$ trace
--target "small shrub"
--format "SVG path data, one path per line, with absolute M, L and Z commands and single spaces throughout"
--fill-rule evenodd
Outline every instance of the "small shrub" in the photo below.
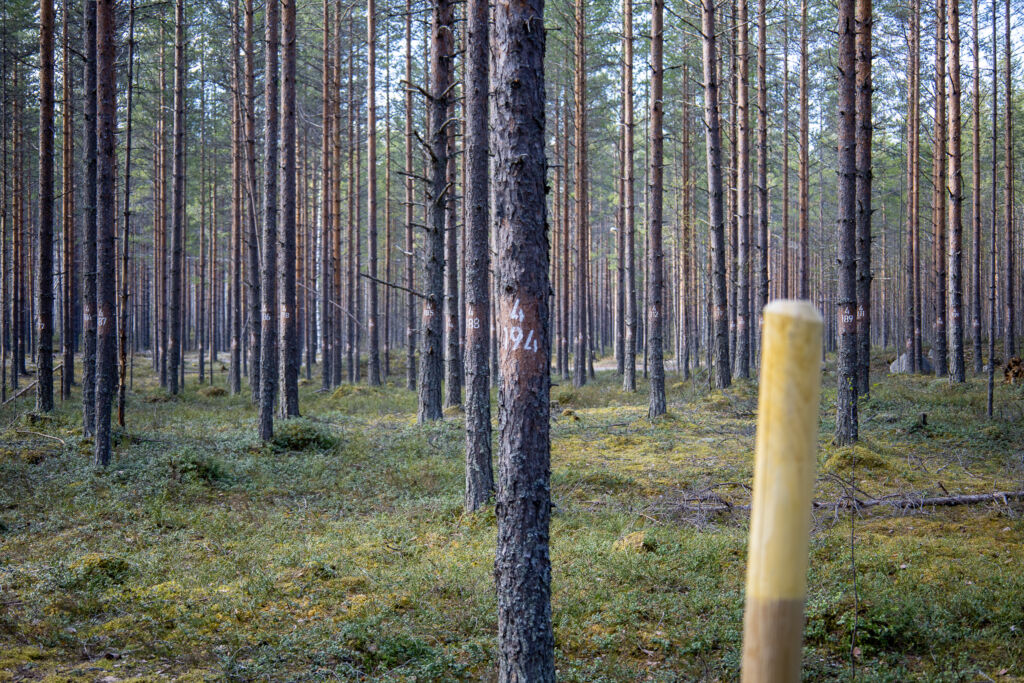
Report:
M 216 457 L 199 454 L 189 451 L 172 456 L 168 460 L 169 477 L 176 481 L 194 480 L 208 486 L 220 486 L 229 482 L 231 478 L 230 472 L 225 464 Z
M 323 427 L 305 418 L 297 418 L 281 422 L 276 428 L 272 443 L 275 449 L 282 452 L 323 451 L 331 450 L 337 446 L 338 440 Z
M 131 563 L 121 557 L 94 553 L 88 553 L 77 560 L 70 565 L 68 574 L 64 577 L 65 587 L 77 589 L 100 588 L 123 583 L 128 577 L 132 569 Z
M 207 386 L 199 389 L 198 393 L 202 396 L 207 397 L 222 397 L 227 395 L 227 391 L 223 387 L 215 386 Z

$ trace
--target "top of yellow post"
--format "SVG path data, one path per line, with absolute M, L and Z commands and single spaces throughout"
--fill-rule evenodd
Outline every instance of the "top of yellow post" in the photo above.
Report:
M 770 302 L 763 308 L 763 314 L 766 316 L 770 314 L 775 315 L 780 315 L 807 321 L 822 323 L 822 317 L 814 305 L 809 300 L 783 299 L 778 299 Z

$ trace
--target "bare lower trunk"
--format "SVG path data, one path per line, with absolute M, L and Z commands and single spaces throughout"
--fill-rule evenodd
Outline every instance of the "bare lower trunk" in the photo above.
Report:
M 663 110 L 663 26 L 664 0 L 652 0 L 651 47 L 651 146 L 650 179 L 651 207 L 649 218 L 649 233 L 650 245 L 647 307 L 648 321 L 650 377 L 649 392 L 649 416 L 653 418 L 666 413 L 665 381 L 663 355 L 663 316 L 664 306 L 662 225 L 663 217 L 663 159 L 664 155 Z
M 264 165 L 264 184 L 262 240 L 263 254 L 261 275 L 262 321 L 260 365 L 260 392 L 258 430 L 260 438 L 266 441 L 273 437 L 273 410 L 278 387 L 278 293 L 277 289 L 278 213 L 277 195 L 278 129 L 278 19 L 279 13 L 278 0 L 268 0 L 265 21 Z

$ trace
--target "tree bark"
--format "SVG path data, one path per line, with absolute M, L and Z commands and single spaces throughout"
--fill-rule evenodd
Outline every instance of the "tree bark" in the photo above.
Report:
M 664 173 L 663 90 L 664 73 L 663 60 L 663 26 L 664 0 L 652 0 L 651 31 L 651 93 L 650 97 L 651 139 L 650 181 L 651 207 L 649 218 L 649 236 L 650 242 L 647 308 L 648 321 L 650 378 L 649 389 L 649 417 L 656 417 L 666 413 L 665 383 L 663 353 L 664 302 L 662 225 L 663 219 L 663 177 Z
M 936 37 L 935 72 L 936 85 L 933 148 L 933 216 L 934 308 L 935 321 L 933 342 L 934 370 L 937 377 L 948 376 L 947 333 L 947 263 L 946 258 L 947 198 L 947 154 L 946 81 L 946 4 L 956 0 L 936 0 Z
M 185 233 L 185 108 L 184 97 L 186 66 L 185 55 L 184 0 L 177 0 L 175 14 L 175 56 L 173 132 L 172 206 L 170 302 L 168 309 L 169 322 L 168 349 L 168 392 L 175 396 L 179 391 L 179 374 L 184 333 L 182 320 L 183 304 L 183 260 Z
M 279 303 L 277 287 L 278 217 L 278 188 L 277 175 L 278 153 L 278 98 L 279 0 L 268 0 L 265 15 L 264 114 L 264 177 L 262 242 L 263 254 L 261 276 L 262 321 L 260 363 L 260 390 L 258 432 L 261 439 L 268 442 L 273 436 L 273 410 L 278 387 L 278 307 Z
M 377 217 L 376 92 L 375 72 L 376 66 L 376 29 L 375 0 L 367 0 L 367 171 L 368 259 L 371 278 L 368 283 L 368 300 L 369 307 L 367 325 L 368 347 L 368 383 L 373 387 L 381 384 L 381 370 L 379 344 L 378 293 L 376 278 L 378 278 Z
M 319 291 L 320 303 L 321 388 L 326 391 L 333 385 L 333 344 L 334 316 L 341 314 L 332 306 L 331 269 L 331 238 L 333 233 L 332 196 L 332 184 L 333 170 L 331 161 L 332 131 L 332 80 L 333 66 L 331 44 L 331 23 L 330 0 L 323 0 L 321 119 L 321 214 Z
M 855 119 L 856 97 L 855 52 L 855 0 L 839 0 L 838 43 L 838 124 L 839 166 L 837 255 L 838 289 L 837 309 L 839 340 L 837 379 L 838 384 L 835 440 L 840 446 L 855 443 L 858 437 L 857 391 L 856 254 L 856 130 Z
M 96 465 L 106 467 L 110 460 L 110 415 L 116 375 L 115 298 L 115 259 L 114 236 L 116 217 L 115 196 L 116 92 L 117 87 L 114 37 L 116 29 L 115 23 L 114 0 L 98 0 L 96 8 L 96 82 L 97 106 L 96 115 L 97 163 L 96 282 L 97 310 L 95 398 L 94 457 Z
M 447 186 L 448 142 L 446 119 L 452 84 L 454 6 L 451 0 L 438 0 L 432 7 L 430 46 L 430 94 L 428 102 L 430 112 L 431 180 L 427 197 L 428 223 L 425 232 L 425 293 L 421 326 L 422 335 L 418 403 L 418 422 L 423 422 L 442 418 L 441 389 L 443 355 L 442 342 L 442 324 L 444 289 L 444 238 L 446 209 L 449 193 Z
M 544 61 L 543 0 L 518 3 L 498 2 L 494 10 L 494 146 L 495 222 L 498 232 L 498 320 L 502 333 L 501 355 L 502 379 L 499 395 L 499 489 L 497 505 L 498 536 L 495 569 L 498 596 L 499 682 L 541 683 L 555 680 L 554 643 L 550 604 L 551 567 L 549 553 L 550 487 L 548 277 L 545 186 L 546 166 L 544 132 Z
M 413 186 L 413 159 L 412 152 L 413 130 L 412 63 L 412 44 L 411 25 L 412 19 L 411 0 L 406 0 L 405 15 L 405 122 L 405 215 L 405 268 L 406 286 L 408 290 L 406 302 L 406 353 L 407 371 L 406 382 L 408 390 L 415 390 L 417 373 L 415 347 L 416 349 L 416 298 L 413 292 L 415 287 L 413 206 L 414 199 Z
M 53 410 L 53 236 L 54 212 L 54 88 L 55 14 L 53 0 L 40 0 L 39 73 L 39 213 L 36 275 L 38 308 L 37 323 L 37 376 L 36 411 L 47 413 Z
M 588 214 L 586 154 L 587 137 L 586 132 L 586 27 L 585 0 L 575 0 L 574 47 L 574 89 L 575 111 L 574 115 L 575 137 L 575 213 L 577 264 L 574 319 L 576 337 L 573 372 L 573 386 L 580 387 L 586 383 L 586 364 L 589 340 L 587 333 L 587 290 L 586 267 L 589 257 L 587 249 Z
M 750 167 L 749 94 L 749 41 L 747 0 L 738 0 L 738 40 L 737 47 L 738 69 L 736 80 L 737 120 L 736 168 L 737 186 L 735 215 L 738 244 L 736 270 L 737 280 L 736 375 L 744 379 L 750 378 L 750 337 L 751 327 L 749 321 L 751 288 L 750 275 L 750 236 L 751 232 L 750 217 Z
M 983 371 L 981 289 L 982 285 L 981 262 L 982 239 L 981 230 L 981 192 L 980 121 L 981 117 L 980 98 L 980 58 L 978 34 L 978 0 L 972 0 L 972 48 L 973 62 L 972 85 L 972 243 L 971 266 L 971 328 L 974 372 L 977 376 Z
M 856 312 L 858 356 L 857 361 L 858 396 L 868 397 L 870 389 L 870 377 L 872 252 L 872 136 L 872 36 L 873 24 L 871 0 L 856 0 L 856 211 L 856 285 L 857 307 Z
M 1010 0 L 1005 0 L 1004 59 L 1007 66 L 1004 75 L 1006 110 L 1004 117 L 1005 128 L 1004 143 L 1004 187 L 1005 254 L 1004 303 L 1005 312 L 1004 321 L 1004 349 L 1006 361 L 1016 354 L 1015 333 L 1015 249 L 1013 219 L 1014 166 L 1013 159 L 1013 126 L 1011 48 L 1010 38 L 1011 32 L 1011 19 Z
M 244 38 L 245 50 L 245 132 L 246 166 L 245 202 L 246 206 L 247 261 L 249 350 L 248 354 L 251 401 L 258 406 L 261 387 L 262 320 L 260 315 L 262 302 L 260 246 L 257 224 L 256 203 L 257 199 L 255 108 L 256 104 L 255 81 L 254 0 L 245 0 Z
M 64 22 L 63 31 L 62 87 L 63 147 L 62 169 L 63 269 L 62 293 L 63 301 L 62 331 L 63 335 L 62 360 L 63 364 L 61 394 L 62 400 L 70 400 L 75 375 L 74 366 L 75 337 L 76 333 L 75 312 L 78 301 L 77 292 L 76 256 L 77 242 L 75 224 L 75 209 L 74 102 L 73 83 L 75 67 L 71 63 L 69 3 L 65 2 L 62 9 Z M 0 305 L 0 317 L 6 315 L 6 293 L 4 294 L 4 304 Z M 0 241 L 0 251 L 5 253 L 6 241 L 5 236 Z M 4 188 L 3 211 L 6 215 L 6 188 Z M 4 363 L 2 350 L 0 351 L 0 364 Z M 1 384 L 6 378 L 0 378 Z
M 132 123 L 133 107 L 135 40 L 134 36 L 135 24 L 135 1 L 131 0 L 129 8 L 129 27 L 126 129 L 125 171 L 123 181 L 124 204 L 121 249 L 121 279 L 120 306 L 118 327 L 119 339 L 119 357 L 117 401 L 117 420 L 120 427 L 125 427 L 125 406 L 128 377 L 128 316 L 129 294 L 129 250 L 131 230 L 130 196 L 131 186 Z
M 715 19 L 715 7 L 712 0 L 701 0 L 702 18 L 702 47 L 704 82 L 704 95 L 708 189 L 709 226 L 711 234 L 712 306 L 712 318 L 714 341 L 715 386 L 720 389 L 729 387 L 731 383 L 731 372 L 728 339 L 727 293 L 725 275 L 725 230 L 723 214 L 723 198 L 721 156 L 721 130 L 719 110 L 719 82 L 718 78 Z
M 798 227 L 799 236 L 798 257 L 798 281 L 797 294 L 799 299 L 810 299 L 809 262 L 809 145 L 808 137 L 809 125 L 808 105 L 809 107 L 808 70 L 809 55 L 808 48 L 808 0 L 801 0 L 801 40 L 800 49 L 801 59 L 799 89 L 799 168 L 798 172 L 799 192 Z
M 948 10 L 947 30 L 949 55 L 947 71 L 949 93 L 947 157 L 949 166 L 947 176 L 948 180 L 949 222 L 949 303 L 951 360 L 950 369 L 951 381 L 961 383 L 965 381 L 962 263 L 962 205 L 961 96 L 959 16 L 959 1 L 947 0 Z
M 84 116 L 85 198 L 84 224 L 82 329 L 83 367 L 83 436 L 93 435 L 95 429 L 96 387 L 96 313 L 97 309 L 96 286 L 97 182 L 97 114 L 97 0 L 84 0 L 85 15 L 83 24 L 85 61 L 83 85 L 85 100 Z M 17 380 L 17 367 L 13 364 L 12 379 Z
M 285 419 L 299 416 L 298 380 L 300 353 L 298 342 L 296 282 L 296 221 L 297 217 L 296 196 L 297 181 L 296 173 L 296 0 L 282 0 L 283 55 L 281 73 L 283 85 L 280 133 L 283 154 L 280 165 L 282 208 L 278 269 L 280 293 L 279 307 L 281 414 Z
M 635 211 L 634 142 L 633 81 L 633 27 L 632 0 L 623 0 L 624 48 L 623 106 L 624 116 L 624 183 L 625 187 L 624 230 L 626 273 L 625 334 L 623 391 L 636 392 L 637 312 L 635 258 Z
M 243 342 L 242 335 L 242 257 L 243 193 L 242 189 L 244 168 L 242 159 L 243 133 L 241 97 L 241 83 L 239 59 L 239 13 L 238 0 L 232 0 L 231 8 L 232 38 L 231 56 L 232 68 L 232 222 L 230 268 L 231 292 L 230 325 L 231 335 L 228 385 L 230 393 L 234 395 L 241 392 L 242 358 L 241 352 Z

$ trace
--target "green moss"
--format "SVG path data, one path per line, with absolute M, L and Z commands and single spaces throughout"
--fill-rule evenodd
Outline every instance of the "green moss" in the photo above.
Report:
M 279 422 L 275 426 L 275 431 L 271 443 L 279 452 L 325 451 L 335 448 L 339 441 L 324 427 L 305 418 L 296 418 Z

